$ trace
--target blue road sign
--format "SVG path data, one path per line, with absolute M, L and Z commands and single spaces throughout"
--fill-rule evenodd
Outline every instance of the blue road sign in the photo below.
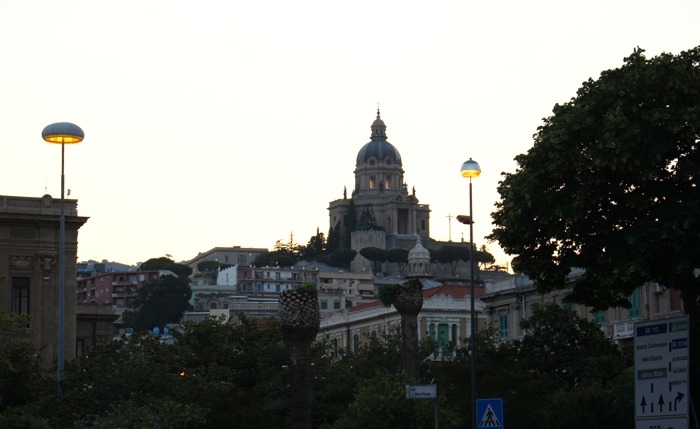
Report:
M 502 398 L 494 398 L 492 399 L 481 399 L 477 400 L 477 428 L 503 429 L 503 413 Z

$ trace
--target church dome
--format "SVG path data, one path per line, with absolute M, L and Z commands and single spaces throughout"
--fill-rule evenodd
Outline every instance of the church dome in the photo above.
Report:
M 431 260 L 430 253 L 421 243 L 420 236 L 417 236 L 416 246 L 408 252 L 408 260 L 409 276 L 430 276 L 430 270 Z
M 386 126 L 380 115 L 378 108 L 376 118 L 371 127 L 372 132 L 371 137 L 371 141 L 363 146 L 358 153 L 357 160 L 357 165 L 367 163 L 372 157 L 378 161 L 383 162 L 389 158 L 391 162 L 401 165 L 401 158 L 398 150 L 392 144 L 387 141 Z

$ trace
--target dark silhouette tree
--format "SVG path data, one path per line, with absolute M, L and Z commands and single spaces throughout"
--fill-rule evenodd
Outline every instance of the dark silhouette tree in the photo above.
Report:
M 138 269 L 142 271 L 151 270 L 167 270 L 171 271 L 178 276 L 188 276 L 192 274 L 193 270 L 189 267 L 185 265 L 177 263 L 170 259 L 166 257 L 162 257 L 158 258 L 152 258 L 143 263 Z
M 122 317 L 125 325 L 137 331 L 151 330 L 155 327 L 162 327 L 169 323 L 179 323 L 188 305 L 192 293 L 188 277 L 177 277 L 170 275 L 165 275 L 158 279 L 147 281 L 142 287 L 135 291 L 136 297 L 128 306 L 133 310 L 124 312 Z
M 531 150 L 514 158 L 518 165 L 516 173 L 506 173 L 498 188 L 501 197 L 492 216 L 495 228 L 488 238 L 497 241 L 508 254 L 514 255 L 513 268 L 533 279 L 540 293 L 563 288 L 572 268 L 584 268 L 585 272 L 574 286 L 568 298 L 600 310 L 612 307 L 630 307 L 628 297 L 644 282 L 652 281 L 680 291 L 685 311 L 690 317 L 690 335 L 697 339 L 700 310 L 700 279 L 694 272 L 700 265 L 700 185 L 700 113 L 700 46 L 676 55 L 667 53 L 648 59 L 642 49 L 636 48 L 620 68 L 603 71 L 598 79 L 585 81 L 570 102 L 554 105 L 553 112 L 538 129 Z M 700 371 L 695 370 L 690 373 L 693 396 L 700 396 Z M 700 369 L 700 363 L 688 367 Z M 691 350 L 691 357 L 700 354 Z

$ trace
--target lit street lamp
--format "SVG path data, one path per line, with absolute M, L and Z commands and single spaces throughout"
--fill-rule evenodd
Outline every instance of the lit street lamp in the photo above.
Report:
M 47 125 L 42 132 L 42 137 L 47 143 L 61 144 L 61 189 L 59 247 L 59 315 L 58 338 L 58 393 L 60 396 L 63 392 L 62 382 L 64 378 L 64 335 L 65 303 L 65 227 L 64 204 L 64 154 L 65 144 L 76 144 L 80 142 L 84 139 L 84 133 L 82 129 L 75 124 L 64 122 Z
M 474 272 L 474 262 L 475 256 L 473 238 L 473 221 L 472 198 L 472 178 L 479 177 L 481 170 L 479 164 L 470 158 L 468 161 L 464 162 L 461 168 L 461 175 L 465 178 L 469 178 L 469 216 L 458 216 L 457 219 L 462 223 L 469 224 L 470 230 L 470 313 L 471 327 L 470 331 L 471 341 L 471 411 L 472 429 L 476 429 L 476 423 L 477 419 L 476 412 L 476 403 L 477 399 L 476 384 L 476 340 L 475 336 L 476 332 L 475 301 Z

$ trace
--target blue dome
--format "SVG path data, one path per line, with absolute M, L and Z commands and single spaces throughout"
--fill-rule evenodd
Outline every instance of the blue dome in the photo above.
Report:
M 376 118 L 371 127 L 372 132 L 371 137 L 371 141 L 362 147 L 359 152 L 357 158 L 357 164 L 368 162 L 371 158 L 375 158 L 377 161 L 384 162 L 387 158 L 391 158 L 392 162 L 396 163 L 400 165 L 401 161 L 400 155 L 398 151 L 392 144 L 387 141 L 386 126 L 381 117 L 378 109 Z
M 369 162 L 370 158 L 374 158 L 379 161 L 383 161 L 387 158 L 391 158 L 394 163 L 401 164 L 401 160 L 399 152 L 392 144 L 385 140 L 375 140 L 364 145 L 360 150 L 357 157 L 357 164 Z

